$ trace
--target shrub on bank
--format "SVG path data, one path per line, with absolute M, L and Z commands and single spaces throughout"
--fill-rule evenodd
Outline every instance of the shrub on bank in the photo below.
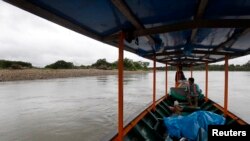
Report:
M 60 60 L 56 62 L 49 65 L 45 66 L 45 68 L 56 69 L 70 69 L 74 68 L 74 66 L 72 62 L 67 62 L 63 60 Z
M 95 62 L 97 63 L 92 64 L 91 67 L 94 68 L 98 69 L 109 70 L 114 69 L 112 65 L 112 63 L 107 62 L 106 59 L 99 59 Z
M 12 61 L 4 60 L 0 60 L 0 68 L 3 69 L 19 69 L 28 68 L 32 68 L 32 64 L 27 62 L 17 61 Z

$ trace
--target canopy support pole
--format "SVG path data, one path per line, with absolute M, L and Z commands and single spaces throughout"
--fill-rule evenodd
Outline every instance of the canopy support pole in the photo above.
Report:
M 205 66 L 206 71 L 205 80 L 206 78 L 205 82 L 206 80 L 205 85 L 205 100 L 208 101 L 208 62 L 207 60 Z
M 228 112 L 228 55 L 225 55 L 225 69 L 224 67 L 225 71 L 225 79 L 224 94 L 224 116 L 227 116 Z
M 193 66 L 191 64 L 190 70 L 191 74 L 191 78 L 193 78 Z
M 155 103 L 156 99 L 155 101 L 156 97 L 155 99 L 156 95 L 156 57 L 154 54 L 153 61 L 153 68 L 154 66 L 153 71 L 153 111 L 155 111 L 155 105 L 156 107 Z
M 179 68 L 180 67 L 176 66 L 176 77 L 175 88 L 179 87 L 178 86 L 179 74 L 178 76 Z
M 118 141 L 123 141 L 123 69 L 124 71 L 123 64 L 123 58 L 124 42 L 124 33 L 122 32 L 120 33 L 119 48 L 119 53 L 118 70 Z
M 166 83 L 165 81 L 166 85 L 165 89 L 166 93 L 166 99 L 168 96 L 168 67 L 166 62 L 166 70 L 165 68 L 166 74 L 165 73 L 166 77 L 166 81 L 165 79 Z

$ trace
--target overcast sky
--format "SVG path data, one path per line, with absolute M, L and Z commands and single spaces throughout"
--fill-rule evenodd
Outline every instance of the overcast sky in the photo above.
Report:
M 23 61 L 30 62 L 34 66 L 40 67 L 44 67 L 45 65 L 53 63 L 58 60 L 63 60 L 67 61 L 72 62 L 76 65 L 89 65 L 94 63 L 98 59 L 102 58 L 106 58 L 110 62 L 117 60 L 118 54 L 118 49 L 109 45 L 99 42 L 55 24 L 39 17 L 22 10 L 7 3 L 0 1 L 0 59 Z M 145 59 L 136 55 L 125 51 L 124 57 L 132 59 L 135 61 L 146 61 L 152 64 L 150 60 Z M 250 55 L 246 56 L 235 59 L 229 61 L 230 64 L 244 64 L 250 59 Z M 157 66 L 161 65 L 162 64 L 157 64 Z

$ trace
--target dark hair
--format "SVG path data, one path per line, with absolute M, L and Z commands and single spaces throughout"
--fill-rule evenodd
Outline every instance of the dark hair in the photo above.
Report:
M 182 71 L 182 66 L 181 65 L 178 67 L 180 71 L 181 69 Z
M 190 82 L 194 83 L 194 77 L 193 79 L 192 77 L 188 79 Z

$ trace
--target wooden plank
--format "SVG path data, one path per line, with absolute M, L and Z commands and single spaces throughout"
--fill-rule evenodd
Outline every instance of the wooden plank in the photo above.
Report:
M 237 40 L 239 38 L 242 36 L 243 36 L 250 32 L 250 28 L 248 28 L 246 29 L 241 32 L 233 34 L 230 38 L 227 38 L 229 39 L 217 46 L 218 47 L 213 48 L 212 52 L 218 52 L 218 50 L 225 47 L 226 46 L 228 46 L 230 48 Z M 210 56 L 212 54 L 207 54 L 202 58 L 206 58 Z M 238 56 L 238 55 L 236 52 L 234 56 Z
M 119 10 L 132 24 L 133 25 L 135 26 L 137 30 L 143 30 L 146 28 L 142 25 L 144 24 L 141 24 L 139 20 L 132 12 L 127 5 L 123 0 L 112 0 L 113 3 Z M 146 38 L 150 41 L 148 42 L 152 45 L 154 45 L 155 42 L 154 41 L 152 37 L 149 36 L 151 35 L 146 35 Z
M 243 31 L 234 35 L 235 36 L 232 36 L 226 41 L 220 45 L 216 48 L 213 49 L 213 51 L 217 51 L 222 48 L 226 46 L 228 46 L 230 49 L 231 47 L 237 40 L 239 38 L 245 35 L 250 32 L 250 28 L 248 28 Z
M 204 14 L 205 10 L 207 6 L 208 0 L 199 0 L 199 5 L 197 9 L 196 15 L 195 15 L 194 19 L 201 19 Z
M 196 16 L 195 14 L 194 20 L 201 19 L 205 11 L 208 1 L 209 0 L 199 0 L 199 5 L 197 9 Z M 191 34 L 190 41 L 192 43 L 195 37 L 198 30 L 196 27 L 195 29 L 193 29 Z
M 191 29 L 198 28 L 249 28 L 250 26 L 250 19 L 222 19 L 208 20 L 202 19 L 204 20 L 199 19 L 201 20 L 196 20 L 178 23 L 166 25 L 155 27 L 145 29 L 137 30 L 134 32 L 134 36 L 141 36 L 157 34 L 165 33 Z
M 143 29 L 143 26 L 139 23 L 138 19 L 136 19 L 134 14 L 132 12 L 124 2 L 125 1 L 119 0 L 112 0 L 112 2 L 119 10 L 134 26 L 138 29 Z
M 229 55 L 233 56 L 236 54 L 229 52 L 221 52 L 207 51 L 195 50 L 191 53 L 196 54 L 203 54 L 218 55 Z M 157 53 L 154 55 L 158 56 L 162 56 L 177 55 L 184 54 L 183 51 L 179 50 L 178 51 L 174 51 L 159 53 Z M 144 55 L 147 56 L 153 56 L 154 54 L 147 54 L 149 55 Z

